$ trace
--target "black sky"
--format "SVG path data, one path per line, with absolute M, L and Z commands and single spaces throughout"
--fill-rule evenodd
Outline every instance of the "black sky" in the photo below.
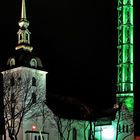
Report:
M 27 1 L 27 16 L 30 23 L 29 29 L 32 33 L 31 38 L 31 44 L 33 45 L 34 49 L 41 58 L 43 62 L 45 70 L 49 72 L 47 79 L 48 82 L 47 87 L 48 93 L 57 95 L 70 96 L 88 104 L 88 105 L 93 107 L 97 106 L 101 108 L 113 105 L 115 98 L 115 94 L 117 54 L 117 20 L 116 1 L 108 0 L 107 1 L 103 0 L 88 0 L 84 1 L 76 0 L 53 0 L 49 1 L 43 0 L 38 1 L 34 0 L 32 1 Z M 6 58 L 11 52 L 14 48 L 17 43 L 17 37 L 16 33 L 18 30 L 18 22 L 20 18 L 20 3 L 18 0 L 14 1 L 9 0 L 5 1 L 2 1 L 0 6 L 1 28 L 1 39 L 0 63 L 6 63 Z

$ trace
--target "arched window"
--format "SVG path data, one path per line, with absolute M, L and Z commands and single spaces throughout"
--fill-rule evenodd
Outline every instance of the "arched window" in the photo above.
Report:
M 14 86 L 15 82 L 14 78 L 13 76 L 10 80 L 10 85 L 13 86 Z
M 32 96 L 32 102 L 33 104 L 36 103 L 36 95 L 33 91 Z
M 19 39 L 21 42 L 22 38 L 22 34 L 19 35 Z
M 38 136 L 38 140 L 41 140 L 41 138 L 42 137 Z
M 77 140 L 77 132 L 76 128 L 73 128 L 73 140 Z
M 10 62 L 10 66 L 14 66 L 15 64 L 15 59 L 13 58 L 11 58 Z
M 130 126 L 126 125 L 126 133 L 129 133 L 129 127 Z
M 122 127 L 122 131 L 124 134 L 125 130 L 125 125 L 123 123 Z
M 26 40 L 28 40 L 28 34 L 26 34 Z
M 15 95 L 13 92 L 11 95 L 11 103 L 15 103 L 16 102 Z
M 32 79 L 32 86 L 36 86 L 36 80 L 34 76 Z
M 34 140 L 37 140 L 37 136 L 35 135 L 34 139 L 35 138 Z
M 37 67 L 37 62 L 35 58 L 32 58 L 30 62 L 30 66 L 33 67 Z

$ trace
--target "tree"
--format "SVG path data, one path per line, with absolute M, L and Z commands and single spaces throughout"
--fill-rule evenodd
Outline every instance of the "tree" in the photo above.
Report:
M 49 121 L 49 124 L 52 126 L 50 127 L 56 128 L 57 126 L 56 127 L 55 117 L 56 117 L 54 113 L 50 110 L 46 104 L 46 103 L 45 99 L 44 101 L 37 104 L 38 105 L 31 110 L 33 111 L 30 111 L 26 114 L 25 119 L 27 120 L 31 120 L 36 126 L 40 136 L 40 139 L 43 140 L 43 135 L 41 134 L 45 132 L 45 128 L 47 127 L 46 124 L 47 126 Z
M 72 129 L 72 125 L 74 122 L 74 120 L 70 120 L 57 117 L 56 120 L 57 125 L 59 134 L 60 134 L 60 139 L 63 140 L 69 140 L 70 133 Z
M 51 98 L 57 100 L 59 102 L 67 105 L 68 104 L 72 106 L 72 107 L 76 109 L 74 110 L 80 111 L 80 115 L 84 116 L 81 118 L 85 118 L 85 120 L 74 120 L 69 118 L 70 119 L 65 119 L 58 116 L 59 117 L 55 117 L 55 120 L 57 125 L 58 131 L 60 135 L 60 139 L 63 140 L 69 140 L 70 138 L 70 132 L 71 134 L 74 128 L 75 128 L 79 130 L 81 130 L 84 132 L 81 132 L 82 136 L 82 140 L 84 136 L 84 140 L 88 140 L 88 137 L 86 136 L 89 136 L 89 138 L 94 137 L 93 134 L 94 136 L 92 129 L 93 125 L 89 125 L 92 124 L 93 120 L 91 119 L 93 116 L 93 109 L 89 107 L 81 101 L 78 100 L 71 97 L 66 97 L 52 94 L 50 95 L 49 93 L 49 96 L 51 96 Z M 87 133 L 87 129 L 89 129 L 91 133 Z M 87 118 L 88 120 L 87 122 L 86 120 Z
M 23 67 L 18 67 L 20 68 L 17 68 L 6 71 L 3 72 L 3 83 L 4 93 L 3 97 L 4 103 L 4 112 L 5 128 L 9 135 L 9 138 L 12 140 L 16 140 L 22 124 L 22 122 L 27 113 L 37 106 L 37 104 L 38 104 L 43 101 L 45 97 L 44 90 L 45 89 L 41 87 L 43 86 L 40 79 L 41 79 L 43 75 L 39 73 L 38 72 L 37 70 Z M 38 96 L 42 94 L 44 96 Z

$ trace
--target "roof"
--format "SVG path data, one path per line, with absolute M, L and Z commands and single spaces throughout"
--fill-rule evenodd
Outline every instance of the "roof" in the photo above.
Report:
M 6 69 L 9 69 L 14 67 L 25 66 L 31 68 L 39 69 L 43 69 L 42 61 L 41 60 L 35 53 L 27 51 L 20 49 L 22 50 L 18 50 L 16 51 L 8 58 L 6 66 Z

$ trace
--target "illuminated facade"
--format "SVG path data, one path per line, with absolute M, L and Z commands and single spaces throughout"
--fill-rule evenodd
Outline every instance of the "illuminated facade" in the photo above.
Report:
M 133 0 L 118 0 L 118 8 L 117 6 L 118 14 L 118 59 L 118 63 L 117 67 L 118 71 L 117 76 L 117 93 L 116 97 L 117 101 L 120 106 L 120 109 L 116 116 L 117 128 L 117 134 L 118 140 L 124 139 L 124 138 L 128 140 L 133 140 L 134 138 L 134 124 L 133 120 L 134 100 L 133 81 L 133 73 L 134 75 L 133 68 L 133 43 L 133 30 L 134 26 L 133 21 Z
M 26 88 L 30 89 L 27 91 L 28 99 L 24 104 L 28 104 L 28 100 L 33 99 L 34 105 L 38 100 L 41 103 L 33 106 L 24 118 L 22 122 L 21 128 L 17 137 L 21 140 L 39 140 L 40 134 L 47 140 L 62 140 L 62 137 L 64 138 L 70 140 L 87 140 L 91 137 L 100 140 L 124 140 L 122 139 L 133 140 L 134 138 L 134 128 L 133 117 L 134 103 L 133 80 L 133 0 L 118 0 L 118 37 L 118 63 L 117 67 L 118 71 L 117 76 L 117 92 L 116 97 L 117 103 L 120 108 L 116 115 L 116 119 L 110 125 L 96 126 L 93 125 L 97 123 L 92 124 L 93 128 L 93 132 L 92 133 L 93 137 L 89 135 L 90 125 L 88 121 L 82 121 L 62 119 L 61 122 L 61 132 L 63 132 L 63 137 L 58 129 L 60 129 L 57 125 L 56 116 L 50 111 L 46 105 L 42 107 L 42 102 L 45 101 L 46 89 L 46 76 L 47 72 L 40 70 L 42 68 L 42 64 L 40 58 L 32 54 L 33 48 L 30 44 L 30 31 L 28 30 L 29 22 L 26 16 L 26 9 L 25 0 L 22 0 L 21 18 L 19 22 L 18 40 L 18 44 L 15 48 L 18 55 L 10 57 L 7 62 L 9 69 L 2 72 L 4 81 L 4 87 L 9 90 L 4 90 L 6 95 L 12 95 L 13 91 L 16 95 L 19 94 L 18 101 L 24 98 L 22 93 L 26 93 Z M 14 79 L 14 84 L 6 86 L 10 79 L 8 81 L 7 79 L 13 77 Z M 35 98 L 35 93 L 37 94 L 37 98 Z M 12 102 L 11 106 L 12 105 L 16 102 Z M 44 112 L 47 114 L 40 114 Z M 16 84 L 20 84 L 18 86 Z M 17 107 L 19 108 L 19 104 Z M 18 90 L 16 88 L 18 87 Z
M 33 52 L 33 48 L 30 44 L 30 31 L 28 30 L 29 22 L 27 19 L 26 14 L 26 9 L 25 0 L 22 0 L 21 17 L 20 21 L 19 22 L 19 29 L 17 33 L 18 37 L 18 44 L 15 48 L 15 53 L 8 59 L 7 64 L 7 68 L 6 70 L 2 72 L 3 76 L 4 98 L 3 96 L 4 104 L 4 110 L 5 126 L 6 132 L 5 136 L 6 140 L 10 139 L 19 140 L 33 140 L 34 137 L 37 137 L 37 140 L 38 140 L 39 134 L 39 122 L 38 125 L 38 129 L 34 130 L 33 132 L 37 133 L 32 133 L 31 138 L 30 136 L 30 132 L 32 132 L 32 131 L 32 127 L 35 123 L 35 119 L 36 120 L 36 124 L 40 120 L 41 125 L 43 122 L 41 116 L 42 116 L 41 111 L 42 107 L 44 112 L 49 110 L 45 107 L 44 107 L 46 96 L 46 76 L 47 72 L 42 70 L 42 63 L 39 57 L 36 56 Z M 48 140 L 47 137 L 48 137 L 48 133 L 43 129 L 40 130 L 44 132 L 42 133 L 42 137 Z
M 108 140 L 125 140 L 123 139 L 130 140 L 134 140 L 134 122 L 133 117 L 134 105 L 134 101 L 133 80 L 133 73 L 134 75 L 133 69 L 134 65 L 133 58 L 133 43 L 134 45 L 133 38 L 133 30 L 134 26 L 133 21 L 133 0 L 118 0 L 118 8 L 117 6 L 118 14 L 118 28 L 117 26 L 118 32 L 118 45 L 117 47 L 118 51 L 117 78 L 117 88 L 116 101 L 118 105 L 119 109 L 116 114 L 116 117 L 114 121 L 112 121 L 112 125 L 104 126 L 99 126 L 99 127 L 101 133 L 96 134 L 97 138 L 97 139 Z M 106 128 L 104 132 L 104 127 Z

